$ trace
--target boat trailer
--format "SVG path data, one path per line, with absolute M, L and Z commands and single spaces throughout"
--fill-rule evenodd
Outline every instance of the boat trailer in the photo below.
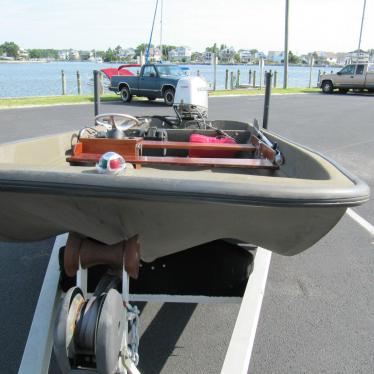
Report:
M 130 294 L 129 289 L 130 277 L 137 277 L 138 245 L 136 236 L 116 246 L 106 246 L 109 251 L 102 251 L 102 244 L 73 235 L 64 234 L 56 237 L 19 370 L 18 374 L 48 374 L 53 347 L 57 361 L 62 373 L 77 374 L 81 373 L 90 374 L 138 374 L 139 320 L 139 311 L 131 302 L 146 301 L 196 303 L 206 302 L 215 303 L 242 302 L 221 372 L 221 374 L 247 373 L 262 302 L 271 256 L 271 252 L 261 248 L 256 249 L 254 259 L 253 270 L 248 280 L 243 297 L 208 297 L 189 295 L 156 295 Z M 110 264 L 109 269 L 101 278 L 93 293 L 88 293 L 88 267 L 103 263 Z M 63 259 L 63 269 L 69 277 L 75 275 L 75 284 L 65 293 L 61 287 L 61 259 Z

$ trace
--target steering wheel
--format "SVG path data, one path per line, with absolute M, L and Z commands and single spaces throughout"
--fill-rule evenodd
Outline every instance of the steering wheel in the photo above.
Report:
M 123 131 L 125 131 L 136 125 L 136 126 L 140 126 L 141 124 L 137 118 L 127 114 L 115 113 L 104 113 L 96 116 L 95 119 L 95 124 L 102 126 L 108 129 L 108 130 L 113 129 L 117 129 Z M 118 118 L 125 120 L 119 123 L 116 120 Z M 106 121 L 102 120 L 106 119 Z

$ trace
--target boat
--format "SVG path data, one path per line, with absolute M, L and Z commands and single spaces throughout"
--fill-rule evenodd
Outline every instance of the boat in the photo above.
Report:
M 142 66 L 139 64 L 123 64 L 116 68 L 107 68 L 101 69 L 101 71 L 109 80 L 111 79 L 113 75 L 128 76 L 132 76 L 136 75 L 136 71 L 135 73 L 132 71 L 128 69 L 133 68 L 139 68 Z
M 334 227 L 348 208 L 362 204 L 369 199 L 369 188 L 364 182 L 331 160 L 317 152 L 295 143 L 269 130 L 259 128 L 258 124 L 224 120 L 208 121 L 207 116 L 207 101 L 206 82 L 198 77 L 186 77 L 179 80 L 174 107 L 176 117 L 150 116 L 133 117 L 121 114 L 100 114 L 94 126 L 68 132 L 0 145 L 0 241 L 36 241 L 67 232 L 108 246 L 127 241 L 136 237 L 139 244 L 141 259 L 149 261 L 220 239 L 260 246 L 282 255 L 294 255 L 311 247 Z M 108 152 L 113 152 L 124 159 L 126 167 L 117 173 L 99 173 L 100 158 Z M 193 140 L 197 136 L 204 140 Z

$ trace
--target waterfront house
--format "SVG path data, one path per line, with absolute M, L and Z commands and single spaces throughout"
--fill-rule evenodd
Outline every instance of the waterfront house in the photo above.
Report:
M 205 53 L 197 52 L 193 52 L 191 56 L 191 61 L 192 61 L 196 63 L 203 63 L 205 60 Z
M 78 60 L 80 59 L 80 55 L 78 51 L 70 49 L 69 52 L 69 60 Z
M 119 48 L 117 54 L 118 52 L 118 58 L 119 56 L 120 60 L 131 60 L 135 58 L 136 52 L 134 48 Z
M 4 53 L 1 55 L 0 56 L 0 60 L 9 61 L 13 61 L 14 59 L 14 57 L 10 57 L 6 55 L 8 54 Z
M 341 66 L 344 65 L 345 65 L 346 59 L 346 53 L 344 52 L 339 52 L 337 53 L 336 54 L 336 64 Z
M 314 54 L 314 64 L 316 65 L 320 65 L 324 66 L 329 65 L 329 63 L 327 59 L 327 52 L 323 51 L 315 51 Z
M 150 48 L 149 55 L 149 59 L 154 62 L 158 62 L 162 60 L 162 56 L 161 51 L 159 48 Z
M 18 52 L 18 54 L 17 59 L 20 60 L 28 60 L 29 56 L 29 55 L 28 51 L 24 50 L 26 49 L 20 48 Z
M 329 64 L 333 65 L 337 64 L 337 57 L 336 53 L 330 52 L 326 52 L 326 59 Z
M 65 50 L 62 50 L 58 51 L 58 59 L 61 60 L 66 60 L 68 59 L 68 55 L 69 55 L 67 51 Z
M 263 52 L 259 52 L 261 51 L 257 52 L 254 54 L 254 58 L 255 60 L 259 60 L 263 59 L 265 60 L 267 59 L 267 55 Z
M 358 49 L 354 51 L 348 53 L 346 57 L 346 64 L 357 63 L 367 63 L 369 62 L 370 54 L 361 49 Z
M 204 62 L 208 64 L 210 64 L 212 60 L 213 54 L 213 52 L 207 51 L 205 51 L 204 54 Z
M 86 51 L 83 50 L 79 51 L 79 56 L 82 61 L 87 61 L 93 59 L 94 57 L 93 53 L 90 51 Z
M 168 56 L 169 60 L 177 62 L 177 61 L 182 62 L 186 62 L 191 60 L 192 52 L 191 48 L 186 46 L 181 46 L 169 51 Z
M 234 48 L 232 47 L 228 47 L 230 48 L 225 48 L 219 51 L 219 56 L 221 61 L 227 63 L 233 63 L 234 61 L 234 57 L 236 52 Z
M 130 47 L 131 48 L 126 48 L 124 51 L 124 57 L 128 59 L 134 59 L 136 55 L 136 53 L 135 49 Z
M 251 51 L 249 50 L 242 50 L 242 49 L 238 51 L 240 58 L 240 62 L 245 63 L 250 63 L 253 59 L 253 55 Z
M 267 61 L 269 62 L 278 63 L 282 63 L 284 60 L 284 52 L 282 51 L 269 51 L 267 57 Z

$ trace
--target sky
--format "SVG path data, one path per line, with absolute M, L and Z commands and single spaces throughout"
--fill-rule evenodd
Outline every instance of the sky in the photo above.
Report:
M 14 41 L 23 48 L 88 49 L 105 50 L 111 46 L 134 47 L 149 40 L 156 0 L 0 0 L 0 44 L 5 41 Z M 278 51 L 284 49 L 284 28 L 285 0 L 163 0 L 163 44 L 190 46 L 195 51 L 201 51 L 215 43 L 246 49 L 256 48 L 266 53 L 270 50 Z M 289 35 L 289 49 L 295 53 L 304 53 L 315 51 L 347 52 L 357 48 L 364 0 L 290 0 Z M 367 0 L 365 21 L 361 46 L 363 49 L 374 48 L 374 0 Z M 154 32 L 153 43 L 160 44 L 160 12 L 158 12 Z

